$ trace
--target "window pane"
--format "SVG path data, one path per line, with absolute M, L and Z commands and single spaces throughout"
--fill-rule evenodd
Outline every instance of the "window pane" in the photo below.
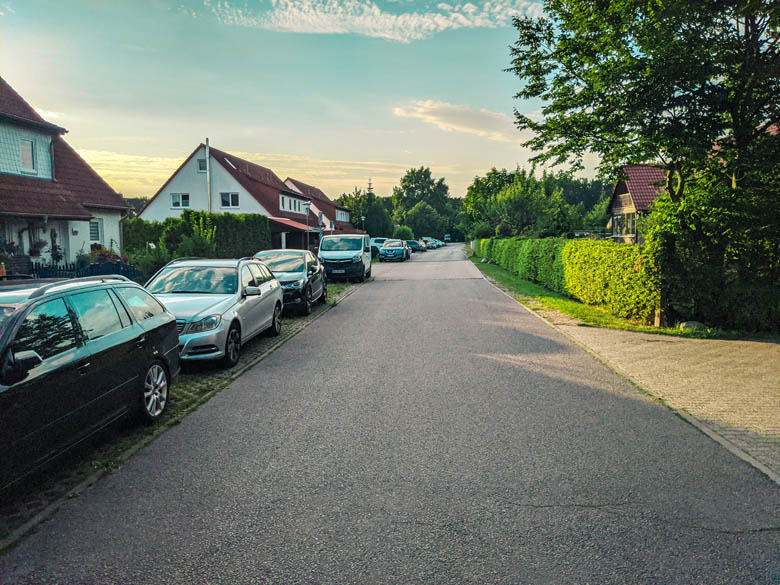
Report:
M 266 280 L 261 271 L 259 265 L 254 264 L 250 264 L 249 267 L 250 270 L 257 286 L 261 284 Z
M 125 287 L 117 289 L 122 298 L 126 301 L 131 311 L 139 322 L 152 317 L 163 313 L 164 309 L 153 297 L 144 291 L 134 288 Z
M 198 159 L 198 170 L 201 171 L 206 171 L 206 159 Z
M 89 228 L 90 228 L 90 240 L 95 241 L 100 241 L 100 225 L 99 221 L 95 220 L 91 220 Z
M 242 287 L 245 288 L 249 286 L 256 286 L 254 278 L 248 267 L 249 266 L 244 266 L 241 271 Z
M 34 163 L 34 144 L 32 140 L 20 140 L 20 153 L 21 165 L 23 169 L 28 169 L 30 170 L 35 168 Z
M 93 341 L 118 330 L 122 328 L 116 308 L 106 290 L 99 290 L 74 295 L 70 297 L 71 304 L 84 334 L 88 340 Z
M 171 194 L 171 206 L 174 207 L 180 207 L 180 195 L 178 194 Z
M 231 193 L 230 198 L 231 196 L 231 206 L 236 207 L 240 206 L 239 205 L 239 197 L 238 193 Z
M 15 352 L 30 350 L 37 352 L 42 359 L 47 359 L 75 347 L 77 343 L 75 330 L 63 299 L 57 299 L 39 305 L 28 314 L 17 333 L 13 346 Z
M 184 207 L 190 207 L 189 194 L 185 193 L 181 195 L 181 206 Z
M 229 207 L 230 203 L 230 198 L 228 193 L 221 193 L 221 206 L 224 207 Z

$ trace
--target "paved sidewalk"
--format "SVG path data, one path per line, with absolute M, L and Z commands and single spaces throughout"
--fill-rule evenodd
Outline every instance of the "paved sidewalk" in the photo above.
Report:
M 714 340 L 692 339 L 564 324 L 554 324 L 562 331 L 596 354 L 647 392 L 662 399 L 671 408 L 688 414 L 721 440 L 753 458 L 770 470 L 776 478 L 780 477 L 780 344 L 766 341 Z

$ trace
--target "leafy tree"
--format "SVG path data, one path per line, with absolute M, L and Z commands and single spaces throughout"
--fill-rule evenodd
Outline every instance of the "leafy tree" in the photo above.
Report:
M 401 180 L 399 186 L 394 188 L 392 199 L 394 207 L 394 218 L 398 223 L 402 223 L 407 213 L 420 202 L 424 201 L 434 209 L 440 215 L 446 213 L 449 190 L 443 178 L 436 180 L 432 177 L 430 168 L 422 166 L 418 168 L 408 170 Z
M 398 226 L 394 229 L 392 237 L 395 238 L 405 240 L 414 240 L 414 234 L 411 228 L 405 225 L 400 225 L 402 226 Z
M 442 218 L 431 205 L 424 201 L 419 201 L 406 215 L 407 224 L 418 237 L 442 237 Z
M 463 202 L 464 209 L 469 218 L 473 221 L 488 221 L 488 217 L 485 216 L 490 202 L 494 200 L 497 194 L 501 192 L 504 188 L 514 183 L 517 172 L 508 173 L 506 169 L 498 170 L 494 167 L 483 177 L 476 176 L 471 185 L 467 188 L 467 192 Z
M 365 226 L 365 230 L 373 237 L 387 237 L 392 233 L 393 225 L 389 214 L 385 208 L 382 198 L 371 192 L 366 192 L 356 187 L 351 194 L 342 194 L 335 202 L 350 211 L 351 225 L 361 229 Z M 365 222 L 361 221 L 361 216 L 365 217 Z
M 667 187 L 673 199 L 680 199 L 686 181 L 712 154 L 716 141 L 726 174 L 739 181 L 746 152 L 772 124 L 780 122 L 780 50 L 777 30 L 780 7 L 774 0 L 682 0 L 675 2 L 640 0 L 607 0 L 595 4 L 588 0 L 544 0 L 545 17 L 513 19 L 520 37 L 511 50 L 511 69 L 524 83 L 516 98 L 544 100 L 545 105 L 541 122 L 516 112 L 518 128 L 532 130 L 536 135 L 524 144 L 540 152 L 535 161 L 572 162 L 579 166 L 587 152 L 599 153 L 603 170 L 614 173 L 627 162 L 662 161 L 674 177 Z

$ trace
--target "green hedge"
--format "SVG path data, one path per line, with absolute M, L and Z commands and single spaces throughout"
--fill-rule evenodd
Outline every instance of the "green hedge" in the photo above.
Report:
M 660 302 L 660 291 L 658 275 L 653 259 L 642 247 L 591 240 L 568 240 L 560 238 L 533 239 L 517 238 L 500 239 L 489 238 L 475 241 L 475 256 L 492 259 L 499 265 L 522 278 L 539 284 L 553 291 L 570 296 L 588 304 L 602 306 L 617 316 L 649 321 Z
M 271 247 L 271 239 L 269 223 L 266 216 L 255 214 L 217 214 L 200 211 L 184 210 L 179 218 L 168 218 L 162 222 L 149 222 L 139 218 L 128 219 L 123 222 L 123 238 L 124 250 L 129 253 L 145 250 L 149 242 L 162 247 L 173 257 L 177 257 L 178 249 L 185 237 L 192 237 L 195 226 L 201 222 L 216 227 L 215 238 L 216 249 L 215 256 L 219 258 L 238 258 L 252 255 L 257 252 Z

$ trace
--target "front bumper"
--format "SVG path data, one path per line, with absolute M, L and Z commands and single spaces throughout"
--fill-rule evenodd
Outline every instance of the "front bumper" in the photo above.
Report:
M 380 252 L 380 259 L 384 261 L 391 261 L 396 260 L 401 261 L 405 259 L 405 255 L 403 252 L 395 253 L 384 253 L 384 254 Z
M 358 277 L 365 274 L 365 270 L 363 262 L 344 262 L 332 263 L 327 261 L 323 262 L 325 269 L 327 278 L 339 278 Z
M 180 359 L 183 361 L 202 361 L 220 359 L 225 356 L 225 347 L 229 322 L 227 327 L 224 322 L 216 329 L 199 333 L 185 334 L 179 334 Z
M 304 297 L 304 289 L 284 289 L 283 292 L 283 303 L 285 309 L 291 309 L 295 307 L 299 307 L 303 303 Z

